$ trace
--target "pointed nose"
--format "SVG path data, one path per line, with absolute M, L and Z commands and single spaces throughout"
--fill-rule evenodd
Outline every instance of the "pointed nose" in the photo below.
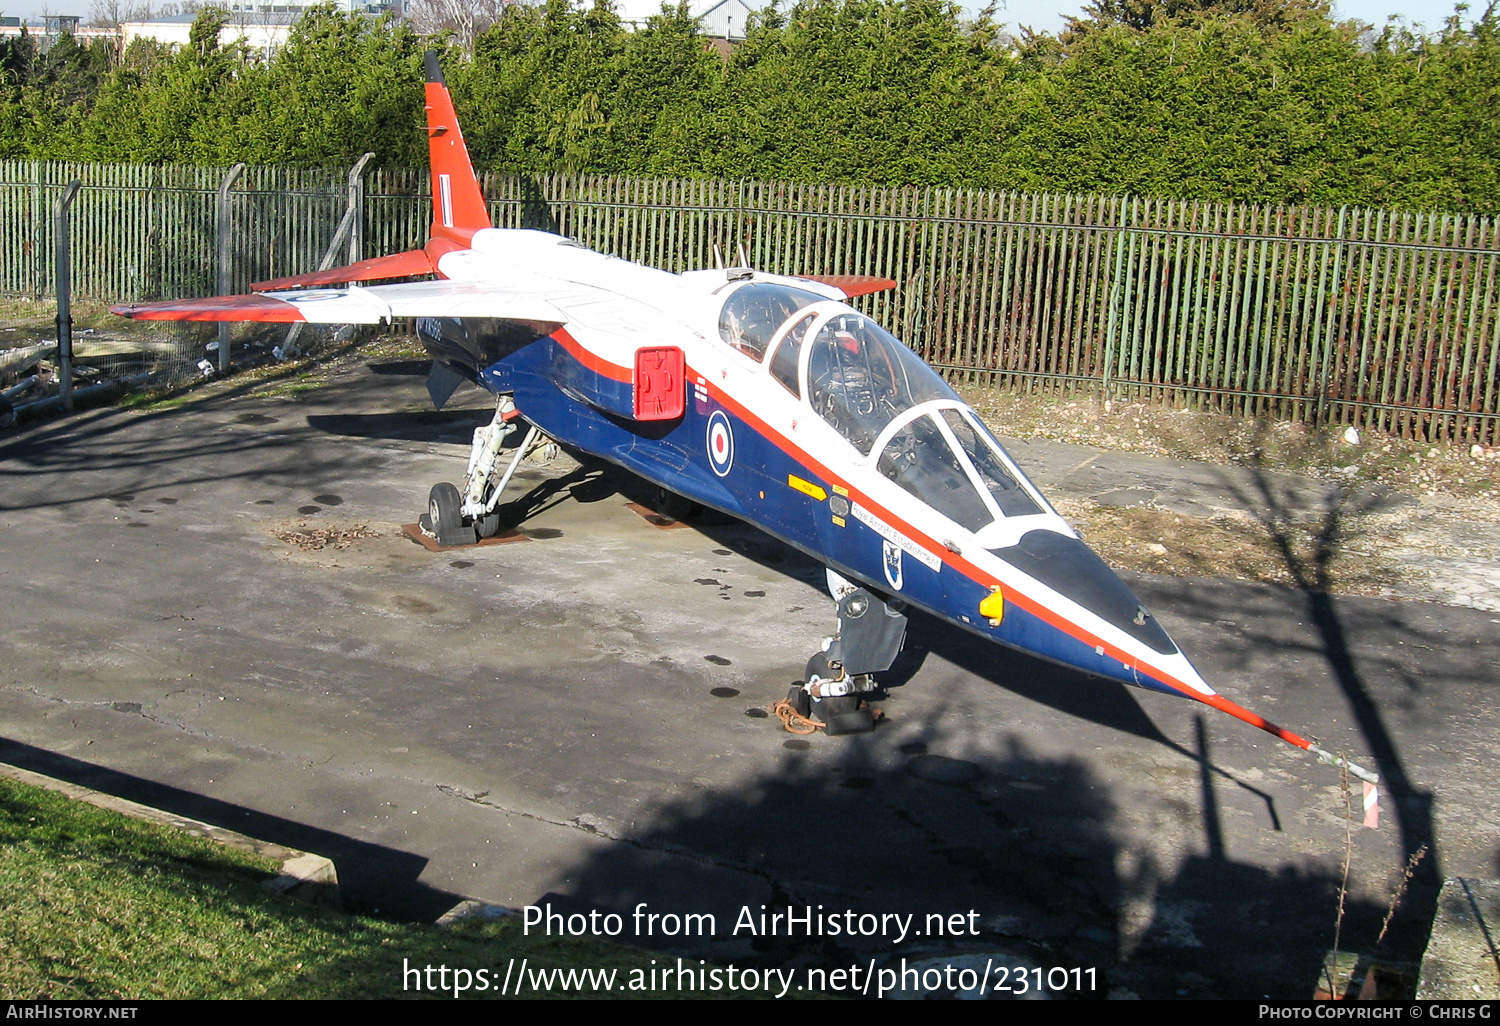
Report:
M 1049 529 L 1035 529 L 1024 534 L 1016 545 L 990 550 L 995 555 L 1163 656 L 1177 655 L 1180 651 L 1155 618 L 1108 565 L 1079 539 Z

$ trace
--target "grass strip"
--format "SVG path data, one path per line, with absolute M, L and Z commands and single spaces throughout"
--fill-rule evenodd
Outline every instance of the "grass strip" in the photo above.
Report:
M 74 801 L 40 788 L 0 778 L 0 999 L 379 998 L 435 996 L 403 988 L 403 966 L 484 969 L 497 990 L 511 957 L 537 968 L 616 970 L 615 996 L 630 996 L 631 971 L 647 969 L 659 955 L 591 940 L 525 937 L 515 920 L 466 922 L 450 928 L 398 923 L 310 908 L 264 888 L 280 867 L 270 860 Z M 597 989 L 558 988 L 525 997 L 595 997 Z M 640 996 L 673 997 L 674 993 L 658 991 Z

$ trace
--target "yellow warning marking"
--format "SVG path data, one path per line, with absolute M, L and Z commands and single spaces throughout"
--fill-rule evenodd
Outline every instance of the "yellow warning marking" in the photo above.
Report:
M 846 522 L 845 518 L 836 515 L 831 518 L 833 523 L 837 526 L 842 527 L 846 526 Z
M 842 486 L 836 484 L 832 486 L 832 490 L 837 494 L 847 498 L 849 495 L 848 489 Z
M 989 595 L 979 603 L 979 613 L 988 620 L 991 626 L 999 626 L 1003 617 L 1005 609 L 1005 604 L 1003 592 L 999 586 L 994 586 Z
M 827 499 L 827 492 L 821 487 L 794 475 L 788 475 L 788 485 L 792 488 L 810 496 L 819 501 Z

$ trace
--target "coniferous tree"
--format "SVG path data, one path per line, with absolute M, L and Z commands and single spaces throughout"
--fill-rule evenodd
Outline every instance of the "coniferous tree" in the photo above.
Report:
M 1186 198 L 1399 206 L 1500 214 L 1500 21 L 1493 6 L 1469 24 L 1455 16 L 1437 33 L 1332 23 L 1322 0 L 1094 0 L 1067 33 L 1003 38 L 986 11 L 971 19 L 948 0 L 798 0 L 760 12 L 743 43 L 723 51 L 702 40 L 686 7 L 667 5 L 636 32 L 625 31 L 608 0 L 547 0 L 539 5 L 510 4 L 468 51 L 449 42 L 443 61 L 476 166 L 511 172 L 579 171 L 1142 194 Z M 204 9 L 180 49 L 138 41 L 123 53 L 64 37 L 44 54 L 27 34 L 0 40 L 0 156 L 227 165 L 235 160 L 344 168 L 368 149 L 383 166 L 423 164 L 421 53 L 430 44 L 405 25 L 323 6 L 301 18 L 286 45 L 269 55 L 225 39 L 223 9 Z

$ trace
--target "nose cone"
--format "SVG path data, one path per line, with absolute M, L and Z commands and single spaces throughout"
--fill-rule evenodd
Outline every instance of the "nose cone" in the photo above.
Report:
M 1153 616 L 1108 565 L 1078 538 L 1047 529 L 1027 531 L 1014 546 L 991 550 L 993 554 L 1162 656 L 1179 655 L 1177 647 Z
M 1037 529 L 1025 533 L 1015 545 L 988 551 L 1102 621 L 1105 631 L 1080 625 L 1088 633 L 1100 638 L 1111 630 L 1120 632 L 1111 642 L 1093 648 L 1103 658 L 1107 646 L 1115 649 L 1117 678 L 1163 692 L 1194 698 L 1316 755 L 1322 761 L 1343 767 L 1372 785 L 1378 783 L 1377 775 L 1341 757 L 1325 752 L 1304 738 L 1273 723 L 1214 692 L 1144 606 L 1112 570 L 1080 540 L 1055 530 Z

